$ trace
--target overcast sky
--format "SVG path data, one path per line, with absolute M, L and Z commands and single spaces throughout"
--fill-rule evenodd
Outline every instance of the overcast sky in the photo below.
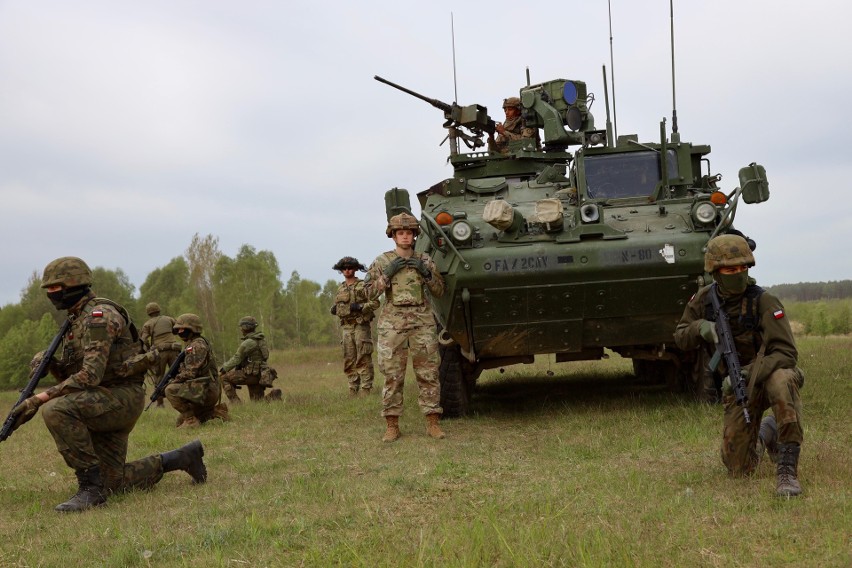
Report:
M 58 256 L 80 256 L 93 266 L 124 270 L 138 289 L 150 272 L 184 253 L 194 233 L 217 235 L 222 252 L 232 257 L 244 243 L 276 254 L 285 282 L 293 271 L 322 284 L 339 276 L 331 267 L 342 255 L 354 255 L 366 264 L 391 244 L 384 235 L 384 191 L 397 185 L 415 193 L 451 175 L 441 111 L 372 80 L 376 74 L 448 103 L 453 101 L 453 22 L 458 102 L 483 104 L 500 120 L 502 98 L 518 94 L 528 66 L 533 83 L 559 78 L 584 80 L 597 99 L 592 111 L 599 126 L 605 125 L 602 66 L 611 67 L 607 2 L 430 1 L 313 2 L 233 1 L 80 1 L 0 0 L 0 237 L 3 265 L 0 275 L 0 305 L 18 301 L 30 275 Z M 674 2 L 678 123 L 682 140 L 711 145 L 710 164 L 727 192 L 737 185 L 737 169 L 755 160 L 766 167 L 772 195 L 767 203 L 740 208 L 736 226 L 758 241 L 756 275 L 761 284 L 852 279 L 851 159 L 848 141 L 852 130 L 852 4 L 842 1 L 716 0 Z M 612 0 L 612 27 L 618 133 L 658 141 L 660 120 L 672 116 L 669 0 Z

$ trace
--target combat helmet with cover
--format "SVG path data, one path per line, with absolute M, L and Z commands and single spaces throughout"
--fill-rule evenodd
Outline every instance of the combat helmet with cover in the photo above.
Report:
M 704 270 L 710 274 L 723 267 L 745 266 L 752 267 L 755 265 L 755 260 L 751 249 L 746 239 L 741 236 L 733 234 L 724 234 L 716 237 L 709 241 L 705 255 Z
M 154 302 L 151 302 L 146 305 L 145 309 L 148 316 L 153 316 L 160 313 L 161 309 L 158 303 Z
M 335 270 L 341 271 L 348 268 L 349 269 L 364 271 L 366 271 L 365 266 L 359 262 L 357 258 L 349 256 L 344 256 L 331 268 Z
M 515 96 L 504 99 L 502 107 L 504 108 L 514 108 L 521 109 L 521 101 L 519 97 L 513 97 Z
M 92 282 L 92 271 L 84 261 L 77 257 L 60 257 L 49 263 L 45 268 L 43 274 L 41 288 L 46 288 L 57 285 L 62 285 L 67 288 L 82 286 L 91 286 Z
M 390 238 L 392 238 L 395 231 L 398 230 L 408 229 L 413 231 L 414 236 L 418 236 L 420 232 L 419 224 L 417 220 L 413 215 L 404 212 L 393 216 L 389 219 L 386 234 Z
M 239 321 L 239 327 L 242 329 L 246 329 L 253 330 L 257 327 L 258 323 L 256 319 L 252 316 L 243 316 Z
M 188 329 L 194 333 L 201 334 L 203 329 L 201 321 L 198 315 L 190 313 L 185 313 L 177 317 L 173 328 L 173 333 L 177 335 L 181 329 Z

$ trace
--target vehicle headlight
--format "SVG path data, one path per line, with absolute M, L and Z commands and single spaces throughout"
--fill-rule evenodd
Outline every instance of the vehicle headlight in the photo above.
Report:
M 471 239 L 473 231 L 471 225 L 465 221 L 458 221 L 452 225 L 451 232 L 452 237 L 456 242 L 463 243 L 468 241 Z
M 696 221 L 701 224 L 710 224 L 716 217 L 717 211 L 715 206 L 709 202 L 702 202 L 693 209 L 693 216 Z

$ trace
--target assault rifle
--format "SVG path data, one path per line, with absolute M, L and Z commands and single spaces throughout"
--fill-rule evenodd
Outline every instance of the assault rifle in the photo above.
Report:
M 724 358 L 736 401 L 742 408 L 746 424 L 751 424 L 751 419 L 747 408 L 748 404 L 747 384 L 743 376 L 728 316 L 721 305 L 717 291 L 717 284 L 714 283 L 708 293 L 711 299 L 715 318 L 715 327 L 719 341 L 716 353 L 711 360 L 711 369 L 716 368 L 719 359 Z
M 14 408 L 28 398 L 32 396 L 40 380 L 47 374 L 50 363 L 64 337 L 70 328 L 71 324 L 71 319 L 66 319 L 56 336 L 52 340 L 48 348 L 45 352 L 39 364 L 32 373 L 28 382 L 22 390 L 19 398 L 15 405 L 13 406 L 0 431 L 0 442 L 4 441 L 11 435 L 15 421 L 13 414 Z
M 145 407 L 146 412 L 154 402 L 163 395 L 163 393 L 166 387 L 174 378 L 177 374 L 180 366 L 186 355 L 186 351 L 184 348 L 180 353 L 167 371 L 157 384 L 150 398 L 150 403 Z

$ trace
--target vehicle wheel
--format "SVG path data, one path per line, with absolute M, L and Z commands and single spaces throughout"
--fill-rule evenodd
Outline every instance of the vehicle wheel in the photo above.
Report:
M 472 392 L 475 384 L 475 377 L 468 362 L 461 355 L 457 344 L 446 346 L 440 346 L 441 363 L 439 369 L 439 375 L 441 387 L 440 400 L 444 417 L 460 417 L 466 415 L 469 411 Z

